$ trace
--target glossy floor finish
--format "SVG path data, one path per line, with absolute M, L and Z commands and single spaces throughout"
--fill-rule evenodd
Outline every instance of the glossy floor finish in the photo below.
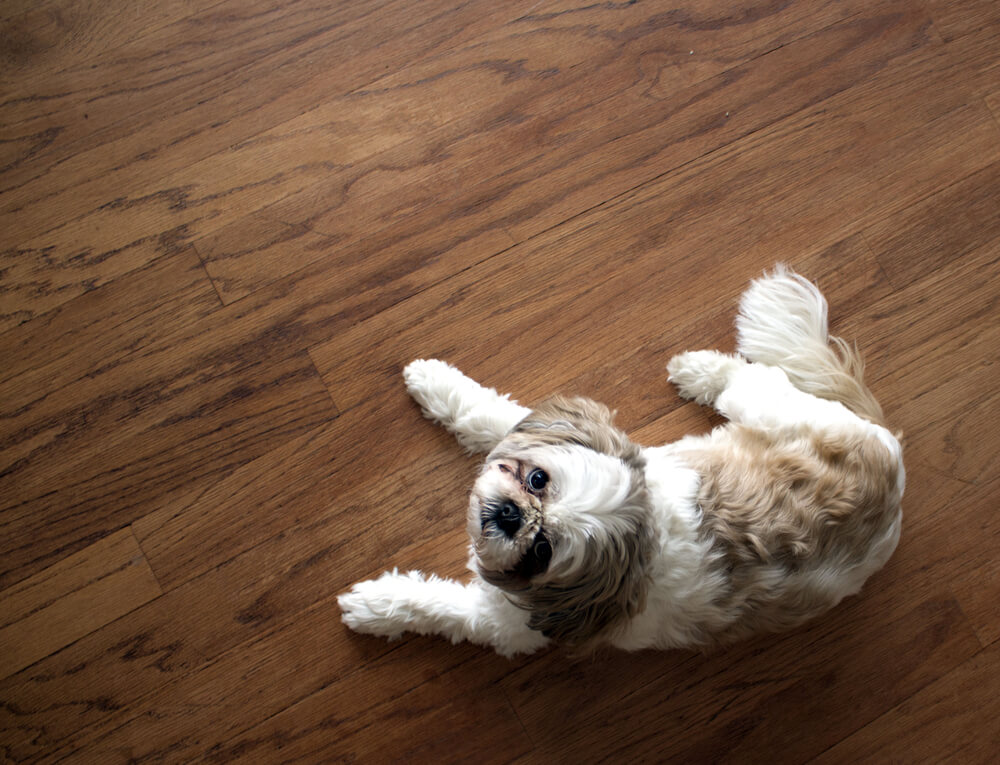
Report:
M 217 0 L 11 0 L 0 6 L 0 756 L 9 762 L 590 762 L 991 762 L 1000 748 L 1000 421 L 1000 5 L 993 0 L 680 0 L 676 2 Z M 735 301 L 748 280 L 781 259 L 816 281 L 829 297 L 833 331 L 857 341 L 891 424 L 906 434 L 905 530 L 897 554 L 861 593 L 812 626 L 707 656 L 678 652 L 572 658 L 556 651 L 509 661 L 477 647 L 412 636 L 390 643 L 345 631 L 334 598 L 352 582 L 395 566 L 463 574 L 465 495 L 476 465 L 407 398 L 398 373 L 413 357 L 438 356 L 527 403 L 555 390 L 590 395 L 618 408 L 618 422 L 643 443 L 660 443 L 719 423 L 669 386 L 663 366 L 675 351 L 731 346 Z

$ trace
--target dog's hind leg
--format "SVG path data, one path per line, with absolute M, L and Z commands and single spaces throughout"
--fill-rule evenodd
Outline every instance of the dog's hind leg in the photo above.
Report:
M 684 352 L 673 357 L 668 364 L 669 380 L 677 386 L 679 394 L 683 397 L 704 405 L 714 405 L 717 398 L 725 389 L 740 369 L 748 364 L 740 358 L 715 351 L 704 350 Z
M 437 422 L 454 434 L 461 444 L 471 452 L 489 452 L 531 411 L 493 389 L 482 386 L 463 374 L 459 370 L 443 361 L 420 359 L 407 365 L 403 373 L 408 392 L 421 406 L 425 416 Z
M 802 425 L 829 426 L 866 420 L 882 426 L 882 411 L 863 381 L 861 358 L 855 348 L 828 333 L 826 300 L 814 284 L 779 263 L 773 273 L 753 281 L 742 297 L 736 322 L 738 355 L 727 355 L 713 351 L 699 351 L 680 354 L 669 362 L 670 379 L 678 386 L 681 395 L 715 407 L 731 420 L 759 427 Z
M 796 388 L 781 368 L 755 363 L 749 363 L 738 357 L 714 351 L 695 351 L 678 354 L 669 363 L 670 380 L 676 384 L 681 395 L 703 404 L 710 404 L 731 421 L 759 428 L 775 428 L 804 425 L 826 427 L 841 424 L 858 424 L 862 420 L 840 403 L 819 398 Z

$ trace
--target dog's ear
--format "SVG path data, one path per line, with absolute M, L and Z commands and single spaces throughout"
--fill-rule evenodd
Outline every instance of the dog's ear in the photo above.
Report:
M 573 443 L 621 459 L 631 465 L 641 462 L 641 449 L 613 424 L 613 413 L 604 405 L 583 397 L 552 396 L 539 403 L 510 433 L 516 439 L 518 434 L 528 437 L 533 443 L 552 444 Z
M 583 557 L 567 570 L 548 572 L 537 564 L 539 555 L 552 556 L 546 539 L 540 552 L 531 547 L 517 567 L 507 571 L 479 570 L 484 580 L 514 596 L 514 603 L 530 612 L 528 626 L 551 638 L 571 646 L 582 646 L 592 642 L 607 631 L 635 616 L 644 606 L 649 581 L 648 564 L 652 557 L 655 540 L 644 508 L 633 506 L 621 510 L 633 522 L 619 525 L 617 533 L 599 545 L 592 540 Z
M 630 533 L 617 537 L 595 551 L 585 565 L 578 566 L 572 575 L 555 579 L 520 594 L 525 606 L 530 609 L 529 626 L 558 641 L 577 646 L 588 644 L 607 631 L 635 616 L 644 607 L 648 583 L 648 564 L 652 554 L 652 534 L 644 522 Z

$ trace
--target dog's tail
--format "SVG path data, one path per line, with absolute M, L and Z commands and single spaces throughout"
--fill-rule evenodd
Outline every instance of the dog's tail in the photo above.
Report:
M 739 314 L 736 321 L 738 350 L 748 360 L 782 368 L 795 387 L 818 397 L 840 402 L 857 414 L 876 424 L 886 426 L 880 405 L 864 383 L 862 358 L 856 348 L 838 337 L 828 335 L 827 301 L 812 283 L 780 263 L 772 273 L 752 282 L 741 298 Z

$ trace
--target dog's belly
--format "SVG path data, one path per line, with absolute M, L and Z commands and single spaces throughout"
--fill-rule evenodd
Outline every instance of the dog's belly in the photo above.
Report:
M 623 649 L 690 647 L 729 642 L 762 632 L 771 632 L 792 628 L 835 606 L 841 599 L 858 591 L 869 576 L 885 564 L 898 543 L 901 524 L 898 493 L 891 492 L 876 524 L 861 541 L 823 546 L 819 553 L 803 561 L 769 560 L 766 551 L 759 557 L 749 553 L 746 560 L 736 560 L 714 534 L 699 502 L 703 487 L 702 476 L 692 465 L 691 453 L 725 434 L 717 433 L 713 436 L 691 437 L 669 446 L 646 449 L 646 477 L 660 537 L 659 554 L 650 567 L 651 582 L 646 605 L 613 642 Z

